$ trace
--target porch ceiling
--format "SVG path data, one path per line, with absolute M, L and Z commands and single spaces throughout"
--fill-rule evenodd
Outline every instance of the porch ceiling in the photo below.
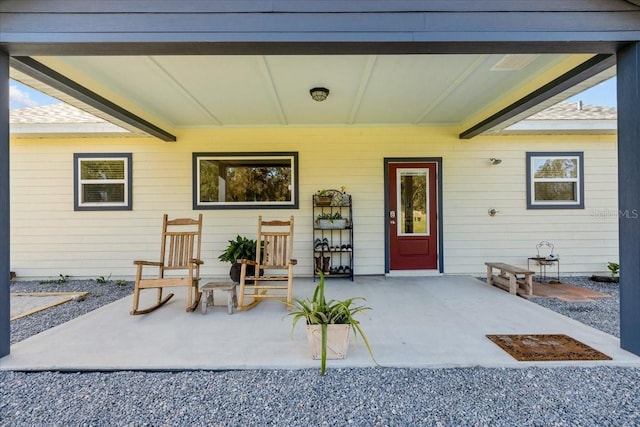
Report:
M 468 54 L 446 55 L 407 54 L 403 55 L 279 55 L 99 56 L 34 56 L 36 60 L 124 108 L 157 125 L 174 129 L 198 127 L 396 125 L 441 126 L 463 127 L 498 111 L 589 58 L 589 55 L 549 54 L 538 55 Z M 12 78 L 81 107 L 76 101 L 69 99 L 13 69 Z M 331 91 L 324 102 L 312 101 L 308 89 L 322 85 Z M 604 76 L 589 83 L 593 84 L 608 76 Z

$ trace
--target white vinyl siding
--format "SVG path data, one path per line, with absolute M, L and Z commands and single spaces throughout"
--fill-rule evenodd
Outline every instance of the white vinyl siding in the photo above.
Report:
M 277 209 L 205 210 L 202 248 L 204 276 L 226 277 L 230 266 L 216 259 L 229 240 L 239 234 L 250 237 L 256 235 L 258 214 L 268 219 L 296 217 L 294 255 L 299 261 L 294 275 L 310 276 L 313 268 L 311 196 L 320 188 L 346 188 L 353 198 L 355 274 L 384 274 L 384 157 L 442 157 L 443 205 L 444 272 L 448 274 L 483 274 L 485 261 L 501 261 L 525 267 L 527 257 L 535 255 L 536 244 L 543 240 L 552 242 L 561 260 L 561 274 L 606 272 L 607 262 L 618 260 L 616 136 L 520 136 L 477 137 L 470 141 L 460 141 L 455 130 L 420 128 L 320 128 L 183 130 L 178 136 L 180 142 L 172 145 L 148 138 L 112 139 L 19 139 L 11 141 L 11 269 L 21 277 L 56 277 L 60 274 L 92 278 L 109 275 L 131 279 L 134 274 L 133 260 L 158 258 L 162 215 L 195 217 L 199 212 L 193 210 L 192 153 L 211 151 L 211 141 L 215 141 L 215 152 L 262 151 L 299 152 L 299 209 Z M 111 152 L 130 151 L 135 158 L 133 192 L 135 207 L 130 211 L 73 211 L 73 152 L 104 153 L 107 146 Z M 585 210 L 527 210 L 525 156 L 529 152 L 559 150 L 584 152 Z M 503 160 L 500 165 L 490 165 L 492 156 Z M 499 213 L 492 218 L 486 211 L 494 207 Z

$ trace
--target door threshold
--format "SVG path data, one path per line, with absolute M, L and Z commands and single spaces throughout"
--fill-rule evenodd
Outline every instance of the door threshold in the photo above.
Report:
M 385 276 L 390 277 L 417 277 L 436 276 L 440 276 L 444 274 L 438 271 L 440 270 L 392 270 L 385 274 Z

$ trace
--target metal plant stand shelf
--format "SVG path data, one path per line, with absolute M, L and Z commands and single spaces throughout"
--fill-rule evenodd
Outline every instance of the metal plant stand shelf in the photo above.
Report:
M 530 269 L 529 265 L 531 261 L 535 261 L 538 263 L 540 274 L 541 279 L 546 281 L 547 277 L 547 267 L 555 264 L 557 271 L 556 270 L 557 276 L 557 281 L 560 282 L 560 275 L 559 271 L 560 267 L 560 261 L 558 258 L 538 257 L 529 257 L 527 261 L 527 268 Z
M 352 199 L 350 195 L 338 190 L 325 190 L 326 196 L 313 195 L 313 202 L 312 211 L 314 216 L 313 239 L 314 269 L 313 273 L 314 281 L 321 271 L 326 278 L 347 278 L 354 281 L 354 254 L 353 231 Z M 319 217 L 327 216 L 332 218 L 326 219 L 320 219 Z

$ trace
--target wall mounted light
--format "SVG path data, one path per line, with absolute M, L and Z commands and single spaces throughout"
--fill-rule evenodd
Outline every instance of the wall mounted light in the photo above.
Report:
M 320 102 L 325 100 L 329 94 L 329 89 L 322 87 L 315 87 L 311 89 L 310 90 L 310 94 L 312 98 L 316 101 Z
M 490 158 L 489 160 L 492 166 L 493 165 L 497 165 L 501 163 L 503 161 L 500 159 L 494 158 Z

